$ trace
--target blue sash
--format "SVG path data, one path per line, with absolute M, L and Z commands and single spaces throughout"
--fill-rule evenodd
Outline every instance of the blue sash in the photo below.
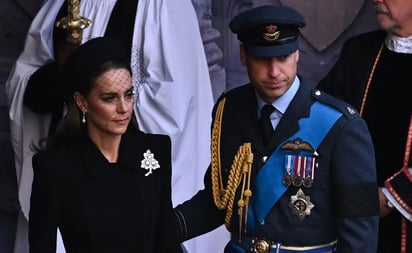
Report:
M 341 117 L 342 113 L 335 109 L 329 106 L 319 102 L 316 102 L 312 105 L 309 118 L 301 118 L 298 123 L 300 127 L 299 131 L 278 146 L 260 170 L 257 175 L 255 183 L 255 187 L 248 211 L 248 218 L 247 225 L 248 233 L 253 234 L 269 212 L 286 190 L 288 186 L 284 185 L 282 182 L 284 175 L 284 154 L 280 149 L 284 144 L 298 137 L 307 142 L 316 150 L 327 134 L 339 118 Z

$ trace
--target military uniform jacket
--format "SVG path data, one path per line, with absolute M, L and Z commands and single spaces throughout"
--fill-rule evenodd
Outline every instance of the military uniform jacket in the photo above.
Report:
M 378 200 L 373 146 L 365 123 L 350 106 L 327 95 L 317 92 L 301 82 L 300 88 L 280 121 L 268 147 L 264 147 L 263 138 L 258 124 L 256 95 L 252 84 L 242 86 L 222 95 L 220 99 L 226 98 L 222 119 L 220 145 L 221 167 L 227 179 L 235 155 L 239 147 L 246 142 L 251 142 L 254 158 L 252 168 L 252 190 L 256 174 L 263 164 L 262 158 L 271 154 L 277 146 L 298 131 L 298 120 L 309 116 L 310 106 L 316 101 L 329 105 L 341 111 L 342 115 L 326 136 L 317 150 L 318 156 L 313 185 L 309 188 L 301 187 L 305 194 L 315 206 L 311 209 L 311 213 L 302 220 L 293 214 L 290 207 L 291 197 L 297 194 L 299 187 L 290 186 L 273 207 L 255 234 L 242 233 L 252 238 L 257 237 L 292 246 L 305 246 L 316 245 L 338 240 L 338 252 L 376 252 L 378 217 Z M 213 201 L 210 172 L 210 167 L 205 177 L 205 189 L 199 192 L 190 200 L 177 207 L 176 211 L 180 217 L 182 240 L 187 239 L 214 228 L 223 223 L 224 212 L 217 209 Z M 238 236 L 237 195 L 233 208 L 233 216 L 229 229 L 234 237 Z M 273 184 L 282 183 L 282 178 L 273 178 Z
M 145 134 L 141 132 L 127 132 L 121 139 L 118 163 L 109 163 L 89 138 L 84 135 L 73 143 L 64 147 L 42 151 L 33 157 L 34 178 L 31 199 L 31 206 L 29 220 L 29 240 L 31 253 L 41 253 L 56 252 L 56 233 L 59 226 L 67 253 L 97 253 L 114 252 L 131 253 L 174 252 L 172 240 L 170 236 L 163 233 L 163 226 L 168 227 L 172 212 L 171 189 L 171 147 L 170 140 L 167 136 Z M 149 166 L 155 159 L 160 167 L 153 166 L 153 171 Z

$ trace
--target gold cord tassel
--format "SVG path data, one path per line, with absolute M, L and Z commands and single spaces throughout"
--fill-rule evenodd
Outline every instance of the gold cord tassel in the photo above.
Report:
M 212 129 L 212 138 L 211 151 L 212 155 L 211 170 L 213 196 L 215 205 L 221 210 L 226 209 L 225 224 L 226 227 L 229 231 L 233 210 L 233 204 L 235 200 L 236 191 L 242 179 L 243 179 L 240 199 L 237 201 L 239 220 L 239 239 L 242 237 L 240 237 L 243 225 L 246 229 L 247 221 L 247 213 L 250 197 L 252 196 L 252 192 L 250 189 L 251 168 L 253 161 L 253 154 L 251 150 L 251 143 L 245 143 L 241 146 L 239 148 L 234 158 L 230 171 L 226 187 L 223 183 L 220 154 L 220 146 L 221 126 L 225 99 L 222 99 L 218 105 Z

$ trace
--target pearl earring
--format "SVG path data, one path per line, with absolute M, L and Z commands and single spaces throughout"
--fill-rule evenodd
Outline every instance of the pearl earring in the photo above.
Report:
M 86 122 L 86 113 L 84 112 L 82 112 L 82 121 L 81 119 L 82 124 L 85 124 Z

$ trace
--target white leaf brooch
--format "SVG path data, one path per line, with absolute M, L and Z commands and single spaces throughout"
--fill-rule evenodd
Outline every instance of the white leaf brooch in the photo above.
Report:
M 141 168 L 143 168 L 149 171 L 144 175 L 146 176 L 150 175 L 152 172 L 152 171 L 157 169 L 160 168 L 159 162 L 155 159 L 154 158 L 154 154 L 149 150 L 148 150 L 142 155 L 144 155 L 144 159 L 141 162 Z

